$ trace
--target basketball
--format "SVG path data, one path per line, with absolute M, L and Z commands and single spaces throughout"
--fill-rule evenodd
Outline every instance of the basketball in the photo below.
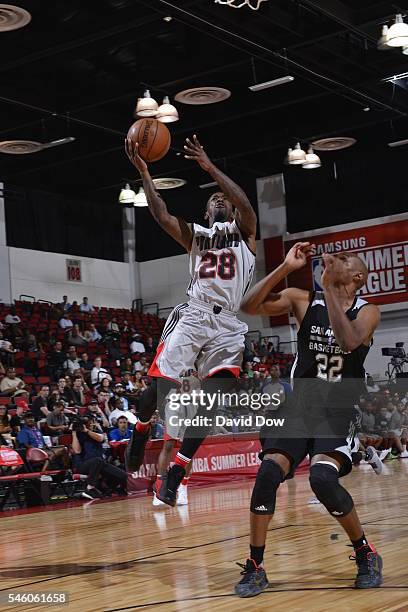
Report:
M 135 122 L 129 129 L 127 137 L 131 140 L 133 144 L 139 143 L 139 155 L 147 162 L 153 162 L 162 159 L 167 153 L 170 147 L 171 141 L 171 136 L 167 127 L 161 122 L 153 118 L 144 118 Z

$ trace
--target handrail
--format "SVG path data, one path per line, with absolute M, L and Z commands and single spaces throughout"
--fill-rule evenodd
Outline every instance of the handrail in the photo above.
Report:
M 159 303 L 157 302 L 153 302 L 151 303 L 143 304 L 142 307 L 142 312 L 145 313 L 145 309 L 149 307 L 154 306 L 154 310 L 153 315 L 154 313 L 157 317 L 158 316 L 159 308 Z
M 42 299 L 37 300 L 37 303 L 41 303 L 48 304 L 51 308 L 53 305 L 53 303 L 51 301 Z
M 27 301 L 29 300 L 24 300 L 21 298 L 30 298 L 32 301 L 33 304 L 36 300 L 37 299 L 33 296 L 24 294 L 21 294 L 19 297 L 19 301 Z
M 139 298 L 137 298 L 132 301 L 132 311 L 135 311 L 139 313 L 142 313 L 143 309 L 143 300 Z
M 266 338 L 269 340 L 276 339 L 276 343 L 274 342 L 273 341 L 274 346 L 279 353 L 280 349 L 280 346 L 281 344 L 279 335 L 275 334 L 276 335 L 268 335 L 262 336 L 262 339 Z
M 159 308 L 158 313 L 159 318 L 167 318 L 167 317 L 171 312 L 174 308 L 173 306 L 171 307 L 167 307 Z M 165 311 L 167 311 L 167 314 L 164 314 Z

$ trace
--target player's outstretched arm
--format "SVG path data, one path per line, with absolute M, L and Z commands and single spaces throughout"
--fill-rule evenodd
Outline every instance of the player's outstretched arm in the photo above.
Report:
M 249 314 L 268 315 L 277 315 L 294 312 L 297 317 L 298 312 L 297 303 L 308 301 L 309 297 L 309 293 L 304 290 L 293 288 L 289 288 L 277 293 L 272 289 L 292 272 L 303 267 L 306 263 L 308 255 L 311 254 L 313 247 L 308 241 L 303 243 L 297 243 L 289 250 L 283 263 L 279 266 L 267 276 L 252 287 L 246 295 L 241 305 L 241 310 Z
M 191 247 L 192 239 L 192 231 L 190 225 L 184 220 L 169 213 L 166 204 L 161 196 L 156 190 L 146 162 L 140 156 L 138 150 L 138 143 L 134 147 L 131 139 L 126 139 L 125 144 L 126 152 L 130 160 L 139 172 L 143 182 L 143 186 L 150 211 L 157 223 L 171 236 L 189 252 Z
M 337 259 L 329 255 L 324 255 L 325 270 L 322 276 L 322 283 L 331 326 L 337 342 L 342 350 L 346 352 L 351 352 L 363 344 L 369 344 L 376 328 L 380 321 L 380 310 L 375 304 L 369 304 L 360 310 L 355 320 L 351 322 L 347 317 L 331 279 L 336 278 L 335 268 L 338 263 Z
M 187 138 L 184 148 L 186 152 L 185 158 L 195 160 L 200 165 L 202 169 L 209 173 L 214 180 L 228 199 L 236 208 L 239 214 L 239 219 L 238 223 L 245 239 L 253 238 L 255 242 L 257 220 L 256 215 L 248 198 L 242 188 L 220 170 L 209 158 L 198 140 L 195 134 L 191 140 Z

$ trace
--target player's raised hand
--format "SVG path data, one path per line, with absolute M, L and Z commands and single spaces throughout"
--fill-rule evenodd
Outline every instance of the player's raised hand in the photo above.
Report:
M 147 172 L 148 168 L 146 163 L 141 157 L 139 153 L 139 147 L 138 142 L 134 145 L 131 139 L 127 138 L 125 141 L 125 150 L 128 157 L 131 162 L 141 174 Z
M 338 258 L 326 253 L 322 257 L 324 265 L 324 271 L 321 278 L 321 284 L 323 288 L 327 288 L 329 286 L 334 284 L 336 279 L 341 275 L 342 267 L 341 262 Z
M 289 266 L 292 271 L 302 268 L 306 263 L 308 257 L 312 254 L 314 249 L 314 245 L 309 242 L 299 242 L 292 246 L 292 248 L 288 252 L 285 259 L 285 263 Z
M 211 162 L 200 143 L 196 135 L 194 135 L 192 139 L 187 138 L 185 142 L 184 148 L 186 152 L 184 156 L 187 159 L 191 159 L 196 161 L 200 166 L 203 170 L 208 171 L 211 165 Z

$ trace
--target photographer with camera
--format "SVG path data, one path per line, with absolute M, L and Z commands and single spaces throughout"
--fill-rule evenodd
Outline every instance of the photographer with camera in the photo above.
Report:
M 120 494 L 127 495 L 127 476 L 126 472 L 107 462 L 104 456 L 103 443 L 105 438 L 104 434 L 97 430 L 100 429 L 92 415 L 87 417 L 77 418 L 72 422 L 72 448 L 74 453 L 73 460 L 73 466 L 77 472 L 88 476 L 87 488 L 83 495 L 89 499 L 95 499 L 103 496 L 102 489 L 114 490 Z

